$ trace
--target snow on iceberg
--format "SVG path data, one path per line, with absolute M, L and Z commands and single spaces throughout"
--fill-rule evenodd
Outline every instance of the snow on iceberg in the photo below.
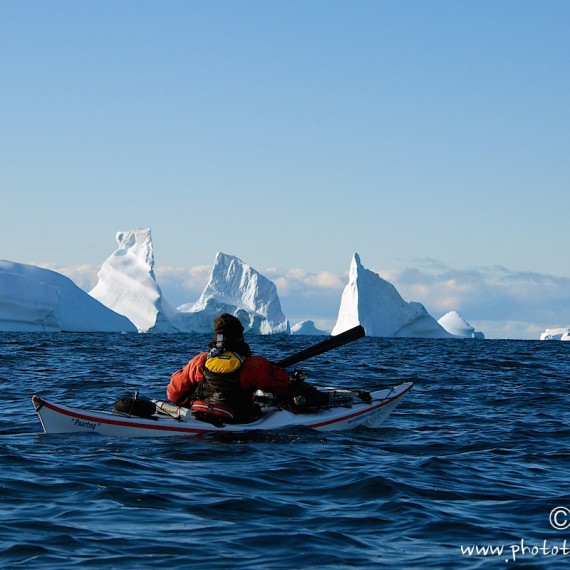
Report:
M 383 279 L 377 274 L 363 267 L 360 261 L 359 255 L 355 253 L 351 263 L 348 282 L 342 294 L 337 321 L 331 335 L 339 334 L 359 324 L 363 326 L 366 331 L 367 336 L 392 337 L 453 338 L 427 311 L 423 305 L 417 302 L 407 302 L 403 300 L 393 285 Z
M 450 311 L 440 318 L 437 322 L 448 332 L 453 335 L 458 337 L 483 339 L 485 338 L 483 333 L 477 331 L 455 311 Z
M 151 233 L 149 228 L 118 232 L 115 237 L 119 247 L 103 264 L 98 274 L 98 284 L 88 293 L 93 297 L 114 311 L 127 317 L 137 328 L 140 332 L 179 332 L 172 322 L 176 319 L 176 310 L 163 297 L 161 290 L 156 281 L 154 273 L 154 257 Z
M 553 340 L 570 341 L 570 328 L 550 328 L 552 329 L 547 329 L 540 335 L 540 340 Z
M 68 278 L 56 272 L 31 265 L 0 260 L 0 331 L 39 332 L 136 332 L 135 326 L 126 318 L 114 312 L 90 296 L 76 285 Z
M 247 332 L 255 334 L 267 334 L 290 333 L 289 323 L 282 311 L 275 284 L 237 257 L 218 252 L 215 258 L 214 265 L 208 282 L 201 296 L 193 305 L 187 304 L 178 307 L 179 314 L 176 323 L 181 330 L 191 330 L 197 332 L 211 332 L 213 320 L 222 312 L 227 312 L 239 318 Z
M 291 333 L 294 335 L 329 335 L 329 333 L 325 331 L 318 329 L 315 325 L 314 321 L 310 320 L 304 320 L 294 325 L 291 329 Z

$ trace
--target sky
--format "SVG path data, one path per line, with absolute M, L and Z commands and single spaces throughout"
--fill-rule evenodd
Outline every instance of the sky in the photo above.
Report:
M 0 157 L 0 191 L 3 199 L 0 258 L 58 268 L 86 288 L 94 285 L 97 269 L 116 248 L 115 233 L 144 226 L 152 228 L 157 277 L 166 297 L 177 304 L 197 299 L 218 251 L 237 256 L 276 282 L 284 311 L 292 322 L 308 317 L 331 330 L 354 252 L 360 255 L 363 265 L 391 281 L 407 301 L 421 301 L 436 319 L 453 309 L 489 338 L 537 338 L 545 327 L 570 327 L 570 277 L 568 239 L 570 160 L 570 3 L 566 1 L 503 1 L 170 0 L 166 2 L 139 0 L 0 0 Z

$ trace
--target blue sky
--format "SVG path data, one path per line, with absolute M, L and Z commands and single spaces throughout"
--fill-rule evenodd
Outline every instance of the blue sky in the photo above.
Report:
M 51 1 L 1 0 L 0 15 L 2 88 L 0 92 L 0 185 L 5 206 L 0 227 L 1 258 L 64 268 L 81 280 L 80 264 L 88 278 L 115 248 L 115 232 L 138 227 L 152 227 L 157 270 L 162 267 L 165 291 L 181 303 L 203 285 L 203 274 L 218 250 L 237 256 L 278 282 L 284 308 L 291 307 L 291 317 L 333 320 L 352 255 L 358 251 L 365 266 L 391 279 L 405 299 L 423 302 L 435 318 L 453 308 L 490 336 L 532 338 L 545 326 L 570 326 L 570 276 L 568 246 L 570 155 L 570 3 L 563 1 L 343 1 Z

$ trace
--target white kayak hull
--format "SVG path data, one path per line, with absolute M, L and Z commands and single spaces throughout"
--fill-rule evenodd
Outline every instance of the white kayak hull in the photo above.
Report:
M 310 414 L 295 414 L 289 411 L 273 407 L 266 408 L 261 418 L 255 422 L 244 424 L 227 424 L 219 427 L 195 419 L 182 408 L 178 418 L 158 412 L 150 419 L 141 418 L 108 411 L 92 411 L 64 406 L 47 401 L 36 395 L 31 398 L 45 433 L 96 433 L 104 435 L 124 437 L 156 437 L 190 435 L 210 433 L 237 433 L 258 430 L 273 430 L 296 426 L 302 426 L 321 431 L 349 430 L 360 426 L 374 428 L 383 423 L 405 395 L 409 392 L 413 384 L 408 382 L 391 388 L 371 392 L 372 399 L 371 403 L 359 402 L 349 407 L 336 407 Z

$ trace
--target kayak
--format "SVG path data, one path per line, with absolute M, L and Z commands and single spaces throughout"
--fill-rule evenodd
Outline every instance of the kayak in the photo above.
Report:
M 413 382 L 407 382 L 400 385 L 371 392 L 369 400 L 365 401 L 358 397 L 356 390 L 340 390 L 332 388 L 318 388 L 331 394 L 329 408 L 310 413 L 296 413 L 277 407 L 270 402 L 261 403 L 262 414 L 260 418 L 250 423 L 216 425 L 196 419 L 189 409 L 166 402 L 151 400 L 156 406 L 156 411 L 149 417 L 140 417 L 116 411 L 94 411 L 60 405 L 43 399 L 40 395 L 33 395 L 32 401 L 45 433 L 96 433 L 109 436 L 130 437 L 154 437 L 195 435 L 213 433 L 233 433 L 250 432 L 256 430 L 274 430 L 300 426 L 320 431 L 350 430 L 359 427 L 375 428 L 383 423 L 413 386 Z

